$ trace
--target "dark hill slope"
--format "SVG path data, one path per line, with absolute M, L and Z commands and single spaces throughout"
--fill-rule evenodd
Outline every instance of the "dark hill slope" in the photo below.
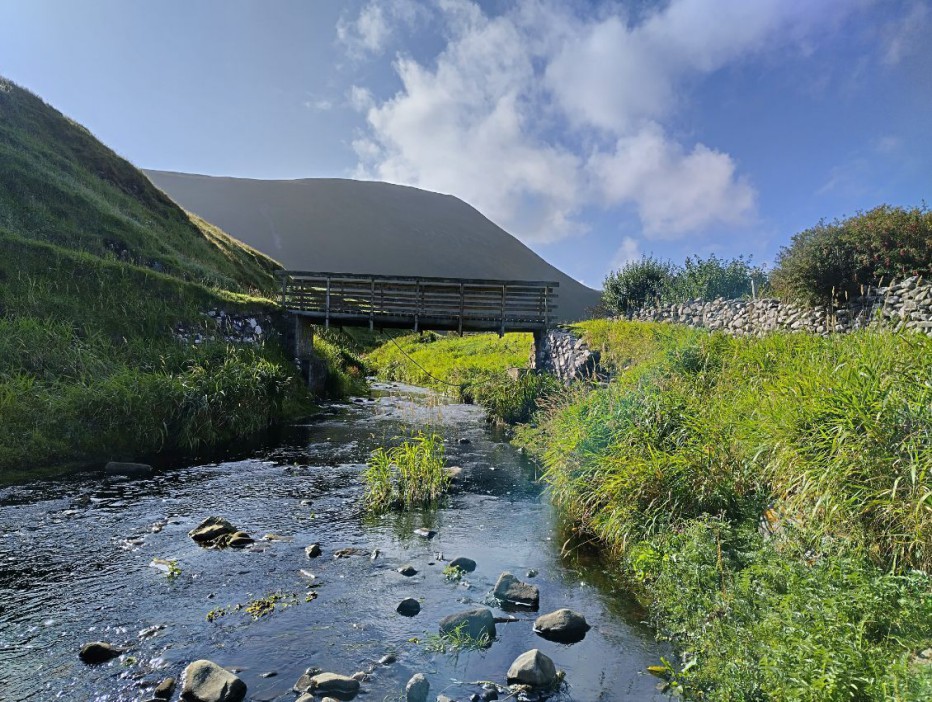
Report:
M 560 315 L 565 319 L 581 319 L 588 308 L 598 303 L 599 294 L 564 274 L 472 207 L 452 196 L 387 183 L 334 179 L 313 179 L 274 181 L 205 176 L 145 170 L 154 183 L 185 208 L 213 222 L 250 245 L 281 261 L 286 268 L 316 271 L 558 281 Z

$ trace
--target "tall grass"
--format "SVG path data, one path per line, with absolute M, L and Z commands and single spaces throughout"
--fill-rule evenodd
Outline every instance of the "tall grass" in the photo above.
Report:
M 392 448 L 379 447 L 371 456 L 363 475 L 366 486 L 365 504 L 370 511 L 378 512 L 393 509 L 408 509 L 421 506 L 435 505 L 449 488 L 450 478 L 444 466 L 445 451 L 442 437 L 436 434 L 419 433 Z
M 461 337 L 450 334 L 445 336 L 430 333 L 404 336 L 384 343 L 366 356 L 366 360 L 382 379 L 400 381 L 429 387 L 465 402 L 479 404 L 488 409 L 490 420 L 508 424 L 530 421 L 543 397 L 557 390 L 558 384 L 550 375 L 522 374 L 515 380 L 508 376 L 508 368 L 526 368 L 532 348 L 532 336 L 528 334 L 509 334 L 501 338 L 494 334 L 473 334 Z
M 932 669 L 911 662 L 932 640 L 927 624 L 932 607 L 932 474 L 932 340 L 925 336 L 870 332 L 827 338 L 779 333 L 763 338 L 733 338 L 670 326 L 592 322 L 590 344 L 603 347 L 620 373 L 606 389 L 579 389 L 555 402 L 536 428 L 522 428 L 519 439 L 542 457 L 553 498 L 582 534 L 597 539 L 612 552 L 650 603 L 658 629 L 678 643 L 689 666 L 678 678 L 701 699 L 878 699 L 926 699 Z

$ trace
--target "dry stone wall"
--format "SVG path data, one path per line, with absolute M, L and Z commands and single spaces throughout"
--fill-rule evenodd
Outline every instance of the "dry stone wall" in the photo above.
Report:
M 758 335 L 778 330 L 801 331 L 817 334 L 843 333 L 871 326 L 889 327 L 895 330 L 908 329 L 932 334 L 932 285 L 917 277 L 912 277 L 889 286 L 868 289 L 864 295 L 837 307 L 807 307 L 774 299 L 693 301 L 642 309 L 627 318 L 634 320 L 677 323 L 692 327 L 719 330 L 736 335 Z
M 583 339 L 577 337 L 566 329 L 557 328 L 550 330 L 536 340 L 530 366 L 537 371 L 551 373 L 564 383 L 579 379 L 589 379 L 598 376 L 599 352 L 591 350 Z
M 178 324 L 173 332 L 179 341 L 197 345 L 210 341 L 223 341 L 227 343 L 260 345 L 266 340 L 279 334 L 275 320 L 271 314 L 253 314 L 231 313 L 224 310 L 210 310 L 205 315 L 205 323 L 197 326 L 193 325 Z

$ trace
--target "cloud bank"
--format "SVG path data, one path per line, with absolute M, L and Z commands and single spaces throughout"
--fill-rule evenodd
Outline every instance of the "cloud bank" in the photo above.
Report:
M 780 51 L 804 51 L 816 34 L 840 22 L 858 0 L 755 0 L 672 0 L 634 18 L 614 4 L 597 16 L 580 16 L 572 4 L 541 0 L 511 3 L 502 14 L 491 15 L 469 0 L 445 0 L 415 7 L 407 0 L 386 3 L 371 1 L 354 20 L 342 21 L 341 39 L 371 52 L 385 51 L 394 32 L 418 19 L 446 38 L 441 53 L 424 62 L 399 53 L 392 64 L 402 87 L 395 95 L 379 101 L 360 86 L 355 89 L 368 99 L 354 101 L 365 116 L 366 129 L 353 144 L 359 161 L 356 176 L 386 180 L 458 195 L 526 241 L 548 242 L 582 232 L 580 213 L 586 208 L 620 208 L 637 213 L 647 238 L 673 240 L 712 228 L 745 226 L 757 220 L 757 192 L 732 156 L 712 146 L 679 138 L 671 127 L 692 87 L 705 76 L 739 62 Z

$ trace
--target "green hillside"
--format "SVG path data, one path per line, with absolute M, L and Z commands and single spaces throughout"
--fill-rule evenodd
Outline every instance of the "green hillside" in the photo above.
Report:
M 5 238 L 9 234 L 99 256 L 127 262 L 189 280 L 233 290 L 270 290 L 273 270 L 280 267 L 276 262 L 235 240 L 218 229 L 183 211 L 147 180 L 146 176 L 97 140 L 85 128 L 62 115 L 33 94 L 0 77 L 0 231 Z
M 226 343 L 206 311 L 219 309 L 234 314 L 274 313 L 274 304 L 262 296 L 272 290 L 277 263 L 179 208 L 132 166 L 76 124 L 22 88 L 0 78 L 0 483 L 60 466 L 147 457 L 166 451 L 195 452 L 255 433 L 306 407 L 306 394 L 277 341 L 258 345 Z M 185 343 L 174 336 L 178 325 L 205 338 L 202 344 Z

